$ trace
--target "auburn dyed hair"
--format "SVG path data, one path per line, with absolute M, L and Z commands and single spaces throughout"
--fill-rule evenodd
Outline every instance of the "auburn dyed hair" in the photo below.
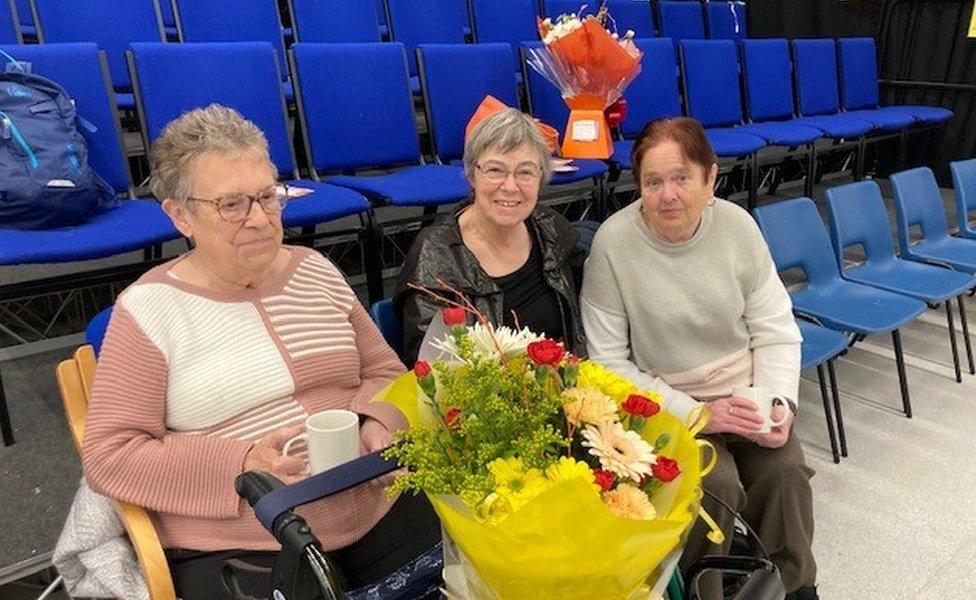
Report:
M 641 131 L 635 140 L 632 151 L 632 163 L 637 184 L 641 187 L 641 161 L 648 150 L 667 141 L 674 141 L 679 147 L 685 160 L 696 164 L 702 168 L 703 177 L 707 178 L 711 167 L 717 163 L 717 158 L 705 134 L 704 128 L 697 120 L 685 117 L 659 119 L 648 122 Z

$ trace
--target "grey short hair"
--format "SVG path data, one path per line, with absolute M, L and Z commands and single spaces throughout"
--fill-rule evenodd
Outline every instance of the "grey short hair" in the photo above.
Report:
M 185 113 L 165 126 L 160 137 L 153 142 L 150 154 L 150 191 L 160 201 L 170 197 L 184 204 L 191 193 L 192 183 L 189 179 L 187 166 L 194 159 L 203 154 L 212 152 L 233 155 L 250 154 L 267 159 L 269 167 L 276 176 L 276 171 L 271 163 L 267 141 L 262 131 L 252 122 L 233 109 L 217 104 L 212 104 L 204 108 L 198 108 Z
M 482 154 L 490 148 L 505 153 L 527 145 L 538 154 L 542 177 L 541 182 L 544 186 L 552 176 L 552 167 L 549 149 L 536 123 L 532 117 L 514 108 L 506 108 L 480 122 L 469 135 L 464 147 L 463 161 L 465 174 L 469 179 L 473 179 L 476 166 Z

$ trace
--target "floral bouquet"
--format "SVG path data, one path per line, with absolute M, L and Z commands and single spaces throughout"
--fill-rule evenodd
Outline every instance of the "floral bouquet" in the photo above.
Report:
M 481 598 L 647 598 L 652 585 L 665 579 L 664 559 L 682 547 L 684 538 L 700 510 L 701 478 L 712 466 L 701 467 L 700 446 L 708 444 L 693 437 L 704 423 L 700 420 L 691 430 L 675 417 L 660 410 L 659 399 L 594 362 L 579 359 L 565 351 L 562 345 L 526 330 L 492 326 L 465 299 L 442 312 L 450 332 L 434 344 L 448 360 L 422 361 L 373 399 L 396 405 L 411 423 L 387 454 L 408 469 L 390 488 L 391 492 L 426 492 L 439 516 L 445 531 L 445 580 L 450 597 Z M 477 317 L 474 326 L 464 325 L 468 313 Z
M 535 70 L 558 88 L 571 111 L 562 146 L 563 156 L 575 158 L 609 158 L 612 154 L 612 143 L 603 111 L 621 97 L 628 84 L 640 73 L 642 54 L 633 42 L 634 32 L 629 30 L 622 36 L 610 32 L 605 26 L 614 23 L 605 5 L 601 7 L 596 15 L 563 14 L 554 19 L 538 19 L 538 29 L 544 47 L 527 49 L 527 62 Z

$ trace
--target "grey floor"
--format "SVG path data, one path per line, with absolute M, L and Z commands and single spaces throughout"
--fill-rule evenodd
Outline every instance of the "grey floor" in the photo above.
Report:
M 897 375 L 888 337 L 870 338 L 852 348 L 836 365 L 851 456 L 838 465 L 831 462 L 816 372 L 805 372 L 801 385 L 801 412 L 796 426 L 810 465 L 818 472 L 813 479 L 816 525 L 815 550 L 819 566 L 821 596 L 826 599 L 886 600 L 929 599 L 969 600 L 976 598 L 976 517 L 976 376 L 964 373 L 962 385 L 954 382 L 944 313 L 931 310 L 902 331 L 915 418 L 909 420 L 901 414 Z M 60 408 L 52 368 L 69 351 L 58 351 L 4 364 L 4 374 L 19 441 L 12 447 L 0 449 L 0 570 L 13 559 L 26 560 L 51 550 L 79 471 Z M 0 600 L 36 599 L 41 587 L 17 582 L 0 587 Z M 976 328 L 976 300 L 970 300 L 969 320 Z

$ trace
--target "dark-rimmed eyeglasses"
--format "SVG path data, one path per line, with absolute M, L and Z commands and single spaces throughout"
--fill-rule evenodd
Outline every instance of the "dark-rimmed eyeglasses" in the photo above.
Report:
M 257 202 L 266 214 L 273 214 L 280 213 L 289 198 L 287 186 L 283 185 L 277 185 L 254 195 L 240 194 L 229 194 L 213 199 L 190 197 L 186 200 L 214 205 L 219 215 L 227 222 L 237 223 L 245 220 L 250 213 L 253 203 Z

